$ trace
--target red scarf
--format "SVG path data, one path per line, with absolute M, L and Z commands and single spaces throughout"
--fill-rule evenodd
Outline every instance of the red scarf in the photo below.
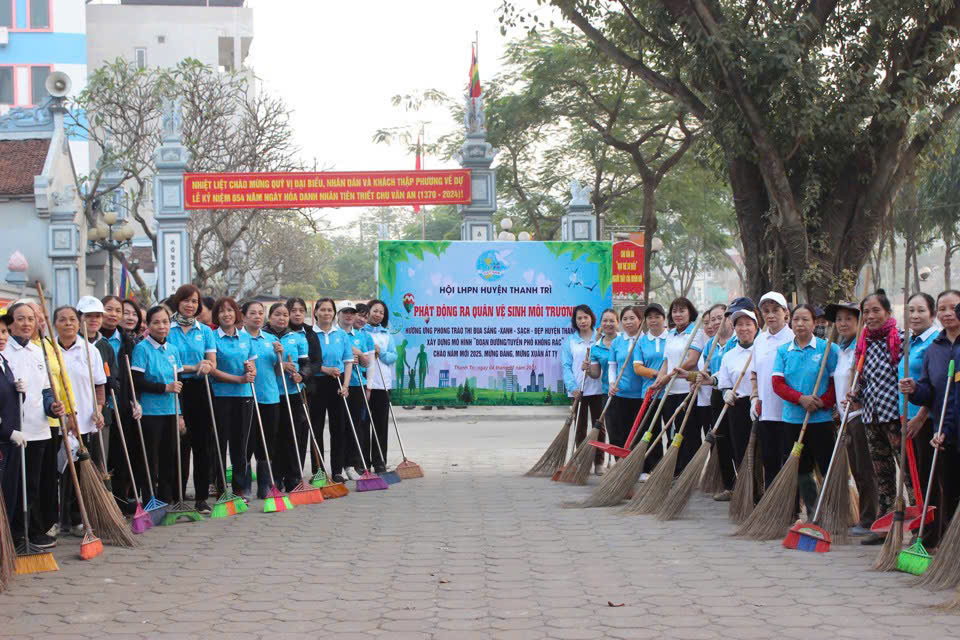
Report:
M 886 339 L 889 352 L 890 352 L 891 363 L 895 366 L 899 363 L 901 340 L 895 319 L 891 316 L 881 327 L 875 330 L 864 328 L 858 340 L 855 353 L 855 358 L 858 359 L 866 351 L 867 345 L 867 341 L 874 342 L 880 340 Z

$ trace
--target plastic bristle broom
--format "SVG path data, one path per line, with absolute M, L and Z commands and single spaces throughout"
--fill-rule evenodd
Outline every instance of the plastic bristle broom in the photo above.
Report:
M 371 416 L 370 421 L 370 432 L 375 443 L 381 460 L 384 466 L 386 466 L 386 459 L 383 453 L 379 437 L 373 424 L 372 413 L 370 406 L 365 394 L 361 394 L 365 404 L 368 416 Z M 394 471 L 386 471 L 378 475 L 389 485 L 396 484 L 402 481 L 399 475 Z
M 142 496 L 137 487 L 126 439 L 124 433 L 115 391 L 111 387 L 110 392 L 117 431 L 120 438 L 123 452 L 136 504 L 135 512 L 130 524 L 131 530 L 134 534 L 141 534 L 152 528 L 154 524 L 150 516 L 143 508 L 141 500 Z
M 135 421 L 141 445 L 141 451 L 143 458 L 147 489 L 150 495 L 150 500 L 143 506 L 143 510 L 148 514 L 153 525 L 159 525 L 166 514 L 167 503 L 159 500 L 155 497 L 150 467 L 150 461 L 147 452 L 144 439 L 141 420 L 138 419 Z M 124 355 L 129 384 L 131 389 L 135 388 L 130 367 L 129 355 Z
M 208 376 L 204 376 L 204 380 L 207 394 L 208 406 L 210 412 L 212 431 L 214 438 L 215 454 L 223 483 L 224 491 L 218 498 L 211 512 L 210 519 L 219 519 L 246 512 L 248 507 L 244 501 L 230 490 L 232 474 L 230 467 L 225 469 L 224 462 L 220 452 L 220 444 L 215 412 L 213 408 L 212 397 Z
M 311 478 L 310 484 L 315 487 L 322 489 L 330 484 L 324 471 L 321 469 Z
M 101 540 L 89 532 L 85 532 L 80 551 L 81 559 L 88 560 L 100 555 L 103 551 L 103 545 Z
M 285 496 L 277 489 L 273 472 L 271 460 L 263 426 L 261 414 L 259 410 L 259 405 L 256 399 L 256 392 L 253 381 L 249 383 L 253 401 L 254 413 L 255 413 L 260 434 L 269 476 L 270 487 L 267 493 L 263 508 L 264 513 L 271 513 L 292 510 L 294 507 L 289 498 Z
M 162 521 L 167 512 L 169 505 L 165 502 L 158 500 L 154 495 L 143 508 L 149 515 L 153 524 L 158 526 Z
M 26 483 L 26 466 L 25 447 L 20 446 L 21 465 L 22 504 L 24 527 L 24 539 L 22 545 L 16 550 L 15 573 L 19 575 L 60 570 L 51 552 L 34 548 L 30 542 L 28 526 L 29 520 Z M 20 409 L 22 418 L 22 394 L 17 394 L 20 404 Z
M 921 520 L 916 543 L 898 553 L 896 564 L 896 570 L 919 576 L 924 574 L 930 566 L 932 558 L 925 548 L 922 543 L 924 529 L 926 522 L 926 518 L 921 518 Z M 948 376 L 937 436 L 942 434 L 952 384 L 954 380 L 955 368 L 955 362 L 951 359 L 948 368 Z M 938 446 L 934 452 L 923 505 L 923 513 L 925 513 L 929 502 L 939 450 Z
M 175 395 L 174 399 L 175 411 L 173 426 L 175 433 L 177 467 L 175 476 L 178 492 L 178 501 L 176 505 L 168 506 L 167 511 L 160 523 L 163 526 L 173 525 L 182 519 L 192 522 L 203 520 L 202 515 L 194 508 L 186 504 L 183 497 L 183 484 L 180 480 L 182 476 L 181 448 L 179 422 L 180 413 L 179 396 Z M 178 380 L 177 373 L 174 369 L 174 383 Z
M 300 482 L 289 494 L 289 501 L 295 505 L 316 504 L 324 502 L 324 497 L 321 488 L 315 487 L 312 484 Z
M 309 407 L 303 390 L 301 388 L 300 392 L 308 427 L 308 446 L 312 448 L 318 470 L 311 480 L 311 484 L 316 487 L 320 488 L 325 500 L 335 499 L 347 496 L 349 494 L 349 490 L 344 483 L 337 483 L 331 482 L 326 463 L 321 453 L 313 433 L 312 422 L 309 415 Z
M 324 501 L 322 490 L 311 483 L 304 483 L 302 461 L 300 457 L 295 421 L 289 397 L 289 390 L 286 379 L 286 371 L 281 371 L 280 377 L 282 381 L 285 402 L 288 413 L 294 451 L 294 458 L 299 464 L 300 483 L 289 493 L 289 502 L 295 505 L 318 504 Z
M 223 493 L 218 499 L 211 510 L 210 519 L 216 519 L 223 518 L 234 515 L 238 513 L 236 505 L 233 498 L 227 493 Z
M 272 484 L 264 503 L 264 512 L 269 513 L 286 511 L 294 508 L 289 497 L 285 496 Z
M 346 413 L 357 448 L 361 464 L 365 470 L 361 477 L 355 481 L 356 491 L 361 492 L 368 491 L 385 490 L 389 488 L 388 484 L 376 474 L 370 472 L 363 455 L 363 451 L 357 433 L 346 397 L 341 396 L 344 404 L 344 409 Z M 337 378 L 338 385 L 342 393 L 343 388 L 339 378 Z
M 395 471 L 398 477 L 405 480 L 411 479 L 415 479 L 424 477 L 424 472 L 420 465 L 407 459 L 405 451 L 390 397 L 388 389 L 387 391 L 389 412 L 393 423 L 403 461 L 395 467 Z M 384 379 L 379 357 L 375 357 L 381 380 Z
M 145 511 L 138 500 L 134 515 L 131 521 L 131 529 L 133 533 L 140 534 L 152 528 L 154 524 L 149 513 Z

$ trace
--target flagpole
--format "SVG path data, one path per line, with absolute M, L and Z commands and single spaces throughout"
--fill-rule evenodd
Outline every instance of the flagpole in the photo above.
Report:
M 421 206 L 421 239 L 425 242 L 425 227 L 426 205 Z M 425 125 L 421 124 L 421 138 L 423 142 L 420 149 L 421 163 L 421 170 L 423 170 L 424 161 L 423 144 L 425 144 Z

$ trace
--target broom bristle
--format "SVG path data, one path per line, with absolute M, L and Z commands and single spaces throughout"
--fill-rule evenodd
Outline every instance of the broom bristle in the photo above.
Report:
M 711 443 L 709 438 L 703 442 L 668 494 L 661 507 L 657 512 L 657 519 L 663 521 L 673 520 L 679 517 L 687 505 L 695 487 L 696 487 L 705 463 L 708 457 L 715 458 L 716 449 L 711 454 Z
M 613 506 L 620 504 L 631 490 L 642 472 L 649 444 L 648 439 L 643 439 L 633 448 L 628 456 L 624 458 L 602 477 L 594 492 L 585 501 L 570 503 L 565 503 L 561 506 L 567 508 L 589 508 Z
M 525 476 L 532 477 L 551 477 L 558 468 L 565 462 L 569 438 L 569 434 L 573 417 L 572 411 L 561 429 L 538 461 L 526 472 Z
M 938 546 L 938 551 L 934 557 L 929 568 L 915 584 L 922 586 L 930 590 L 941 590 L 956 587 L 960 581 L 960 505 L 954 513 L 946 532 Z
M 940 604 L 934 606 L 934 608 L 944 611 L 952 611 L 960 609 L 960 590 L 954 593 L 954 597 L 950 600 Z
M 771 540 L 784 538 L 793 523 L 798 481 L 799 455 L 791 454 L 755 509 L 736 531 L 735 536 L 756 540 Z
M 15 574 L 22 575 L 43 572 L 56 571 L 60 570 L 51 552 L 42 552 L 16 556 L 15 561 Z
M 846 448 L 841 444 L 837 457 L 829 472 L 825 481 L 824 493 L 821 499 L 820 520 L 819 524 L 830 534 L 832 544 L 850 544 L 849 529 L 855 522 L 851 520 L 850 493 L 847 479 L 849 475 L 849 462 Z
M 325 499 L 334 499 L 344 497 L 349 494 L 349 490 L 344 483 L 332 483 L 324 486 L 320 489 Z
M 587 477 L 591 469 L 596 453 L 596 449 L 588 443 L 599 438 L 599 429 L 595 426 L 588 433 L 575 452 L 570 463 L 566 465 L 564 472 L 560 476 L 559 481 L 579 485 L 585 485 Z
M 103 544 L 101 539 L 86 531 L 80 547 L 80 557 L 84 560 L 89 560 L 102 554 L 103 550 Z
M 308 485 L 304 485 L 302 482 L 290 492 L 289 497 L 290 502 L 295 506 L 310 504 L 322 503 L 324 499 L 321 489 Z
M 700 479 L 699 488 L 703 493 L 711 496 L 724 490 L 725 488 L 723 481 L 719 459 L 719 449 L 715 444 L 710 452 L 708 461 Z
M 7 514 L 6 507 L 2 491 L 0 491 L 0 590 L 4 589 L 13 575 L 16 569 L 16 554 L 9 521 Z
M 79 461 L 77 466 L 80 488 L 85 508 L 93 531 L 99 535 L 100 539 L 115 545 L 127 547 L 134 547 L 138 544 L 118 507 L 112 494 L 108 492 L 101 479 L 101 475 L 89 459 Z
M 755 422 L 749 436 L 746 452 L 737 471 L 737 475 L 728 513 L 730 521 L 735 524 L 742 524 L 750 515 L 753 511 L 755 506 L 754 500 L 755 496 L 755 478 L 754 467 L 756 456 L 756 438 L 757 428 Z
M 876 571 L 891 571 L 895 570 L 897 562 L 897 558 L 901 550 L 903 542 L 903 531 L 904 503 L 902 497 L 898 497 L 896 502 L 894 520 L 890 530 L 887 535 L 872 569 Z
M 671 445 L 640 490 L 628 504 L 623 508 L 622 513 L 627 514 L 651 514 L 657 512 L 671 488 L 679 454 L 679 447 Z
M 424 476 L 424 472 L 421 466 L 414 462 L 404 459 L 395 469 L 395 471 L 400 478 L 405 480 L 423 478 Z
M 855 482 L 851 482 L 848 477 L 845 483 L 847 484 L 848 489 L 850 513 L 850 521 L 855 524 L 860 523 L 860 514 L 859 493 L 857 488 Z
M 310 482 L 311 485 L 317 488 L 321 488 L 321 489 L 329 484 L 326 475 L 324 471 L 320 470 L 313 476 Z

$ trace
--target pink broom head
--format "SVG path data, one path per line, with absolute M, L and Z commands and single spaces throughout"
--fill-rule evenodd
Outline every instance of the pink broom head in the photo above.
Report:
M 135 534 L 140 534 L 154 527 L 152 519 L 149 513 L 143 510 L 142 506 L 138 501 L 135 513 L 131 521 L 131 531 Z
M 356 491 L 361 492 L 368 491 L 385 490 L 389 488 L 388 484 L 383 478 L 371 473 L 367 470 L 356 482 Z
M 811 552 L 824 553 L 830 551 L 830 546 L 831 542 L 829 534 L 825 529 L 811 523 L 799 523 L 790 528 L 788 533 L 782 544 L 785 548 Z

